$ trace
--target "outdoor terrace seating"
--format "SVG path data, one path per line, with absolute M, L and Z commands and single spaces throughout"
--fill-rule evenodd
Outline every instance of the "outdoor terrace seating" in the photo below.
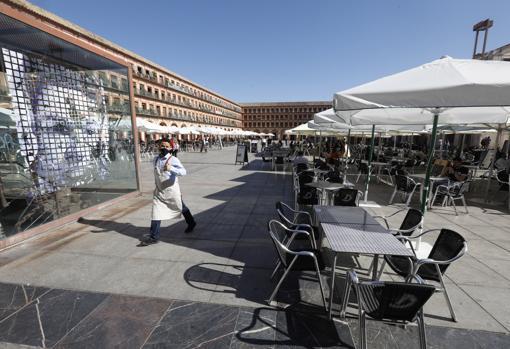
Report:
M 436 288 L 436 292 L 443 292 L 453 321 L 456 321 L 456 316 L 447 291 L 443 276 L 450 265 L 454 262 L 462 257 L 467 251 L 467 244 L 464 238 L 456 232 L 448 229 L 433 229 L 412 237 L 398 237 L 405 243 L 409 243 L 410 248 L 415 252 L 411 243 L 412 239 L 416 239 L 435 231 L 440 231 L 439 235 L 436 240 L 427 258 L 423 259 L 418 259 L 415 253 L 415 257 L 410 259 L 406 257 L 392 256 L 385 256 L 385 261 L 392 270 L 399 275 L 410 281 L 414 279 L 419 282 L 430 281 L 438 282 L 440 286 Z M 383 262 L 379 275 L 381 275 L 384 266 Z

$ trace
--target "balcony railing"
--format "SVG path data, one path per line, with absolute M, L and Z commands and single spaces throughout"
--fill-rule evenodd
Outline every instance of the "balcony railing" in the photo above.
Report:
M 108 112 L 115 113 L 129 114 L 130 110 L 130 108 L 129 104 L 114 103 L 111 105 L 107 105 L 106 108 Z
M 137 71 L 134 71 L 134 75 L 141 78 L 152 81 L 159 84 L 174 90 L 184 93 L 202 100 L 207 101 L 220 106 L 227 109 L 233 110 L 240 113 L 242 112 L 242 108 L 234 106 L 230 106 L 225 102 L 218 98 L 204 95 L 201 96 L 200 93 L 195 92 L 194 90 L 186 86 L 178 85 L 169 81 L 164 81 L 158 80 L 158 78 L 152 75 Z

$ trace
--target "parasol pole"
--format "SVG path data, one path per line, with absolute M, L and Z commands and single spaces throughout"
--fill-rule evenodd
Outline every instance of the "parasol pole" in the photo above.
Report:
M 369 152 L 368 165 L 368 173 L 366 178 L 365 189 L 364 199 L 365 203 L 367 202 L 368 198 L 368 190 L 371 172 L 371 166 L 374 149 L 375 139 L 375 125 L 376 124 L 372 125 L 371 139 Z

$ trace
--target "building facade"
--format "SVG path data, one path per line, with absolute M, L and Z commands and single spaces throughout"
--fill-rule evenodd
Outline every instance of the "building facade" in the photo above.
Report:
M 242 128 L 242 109 L 238 104 L 167 69 L 111 42 L 25 1 L 17 0 L 8 0 L 4 2 L 23 12 L 29 13 L 58 30 L 71 35 L 78 40 L 94 46 L 99 50 L 116 57 L 131 67 L 131 80 L 134 96 L 133 100 L 136 116 L 144 118 L 159 125 L 183 127 L 190 126 L 200 127 L 205 126 L 219 128 L 227 130 L 238 130 Z M 103 72 L 100 77 L 102 82 L 112 93 L 106 99 L 107 108 L 112 112 L 120 113 L 128 109 L 127 100 L 118 96 L 117 91 L 128 91 L 128 80 L 107 72 Z M 143 140 L 146 136 L 142 131 L 140 136 Z
M 272 133 L 279 138 L 282 139 L 286 137 L 284 131 L 292 128 L 313 119 L 314 114 L 332 107 L 332 103 L 325 101 L 319 101 L 315 102 L 284 102 L 262 103 L 242 103 L 243 117 L 243 129 L 260 133 Z
M 492 50 L 486 53 L 484 58 L 490 60 L 510 61 L 510 44 L 508 44 Z

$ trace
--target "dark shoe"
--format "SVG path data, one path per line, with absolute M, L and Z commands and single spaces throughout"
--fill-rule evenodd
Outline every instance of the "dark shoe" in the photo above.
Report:
M 147 246 L 158 243 L 159 241 L 159 240 L 154 239 L 150 237 L 146 237 L 148 238 L 143 239 L 138 246 Z
M 196 225 L 196 221 L 195 223 L 194 221 L 190 223 L 185 230 L 185 233 L 191 233 L 194 229 Z

